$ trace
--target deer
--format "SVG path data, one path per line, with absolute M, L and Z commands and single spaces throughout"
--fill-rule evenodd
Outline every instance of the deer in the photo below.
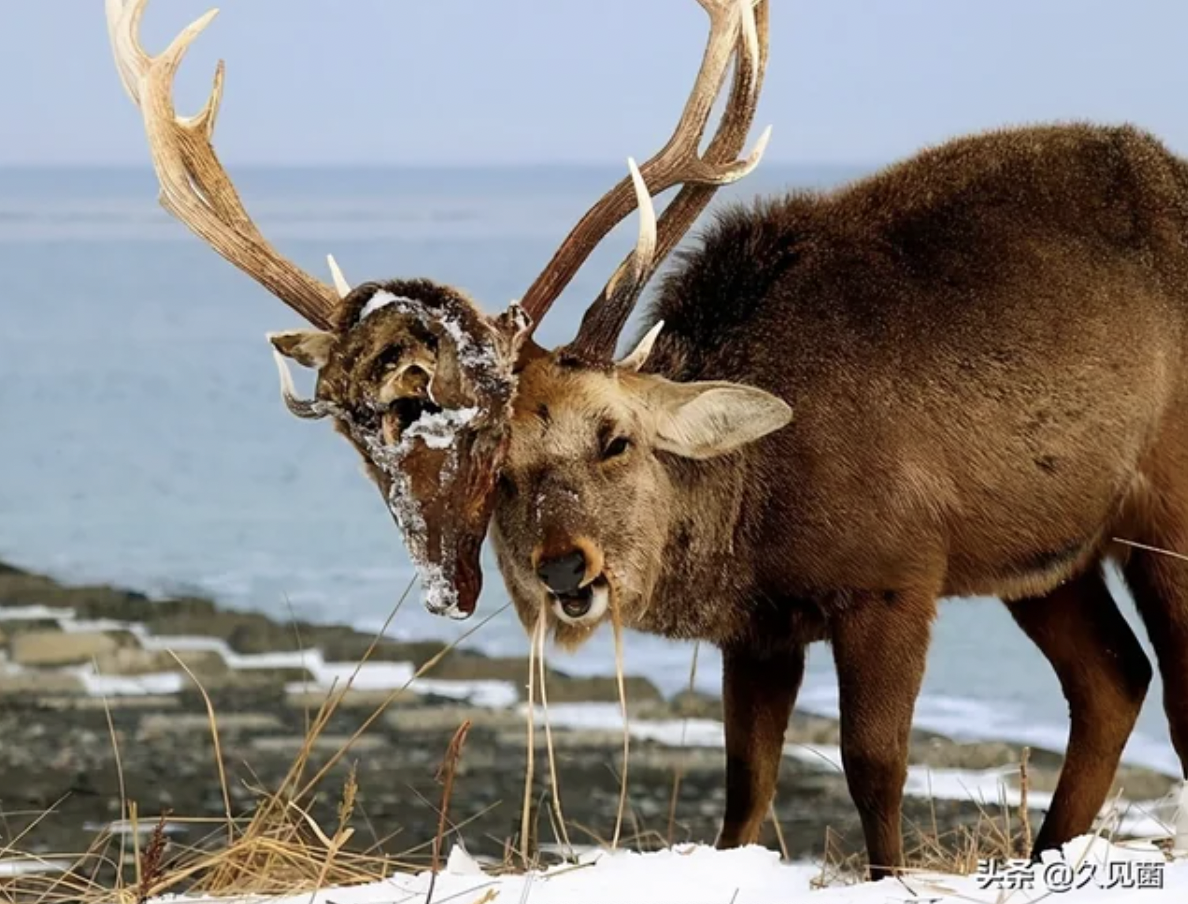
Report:
M 913 713 L 940 599 L 995 595 L 1053 668 L 1069 706 L 1071 729 L 1061 776 L 1032 853 L 1036 857 L 1089 830 L 1105 799 L 1153 675 L 1150 662 L 1106 586 L 1102 568 L 1120 566 L 1157 655 L 1173 746 L 1188 771 L 1188 572 L 1161 551 L 1188 548 L 1188 272 L 1188 164 L 1136 126 L 1075 123 L 1019 126 L 960 136 L 834 189 L 792 192 L 723 209 L 658 282 L 631 352 L 616 358 L 620 338 L 645 289 L 722 185 L 744 178 L 759 162 L 771 130 L 742 158 L 769 56 L 767 0 L 697 0 L 710 17 L 710 37 L 692 90 L 669 142 L 590 207 L 519 302 L 491 316 L 459 289 L 422 278 L 349 285 L 333 261 L 330 287 L 278 255 L 253 225 L 210 144 L 223 81 L 220 63 L 211 99 L 195 118 L 178 118 L 170 99 L 175 68 L 210 16 L 199 20 L 154 58 L 136 37 L 146 0 L 106 0 L 112 43 L 124 87 L 142 112 L 163 203 L 179 220 L 312 324 L 270 335 L 287 409 L 301 418 L 329 418 L 359 453 L 404 535 L 432 612 L 460 619 L 474 614 L 481 586 L 478 552 L 489 532 L 505 587 L 526 630 L 544 629 L 561 648 L 577 648 L 609 620 L 670 639 L 707 641 L 722 650 L 726 801 L 717 846 L 755 844 L 777 786 L 785 734 L 812 643 L 829 642 L 837 665 L 843 770 L 862 826 L 872 880 L 904 868 L 901 814 Z M 639 214 L 638 242 L 585 312 L 574 340 L 548 351 L 532 333 L 593 249 L 633 210 Z M 287 361 L 317 372 L 313 397 L 298 396 Z M 712 105 L 732 71 L 725 113 L 702 151 Z M 653 196 L 680 187 L 658 217 Z

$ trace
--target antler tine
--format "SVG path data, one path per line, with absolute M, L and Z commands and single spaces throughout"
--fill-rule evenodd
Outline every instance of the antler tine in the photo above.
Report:
M 145 6 L 137 2 L 125 10 L 125 0 L 106 0 L 105 6 L 109 37 L 113 50 L 113 54 L 122 85 L 135 104 L 140 104 L 139 86 L 142 78 L 152 61 L 133 37 L 138 34 Z
M 629 287 L 617 285 L 612 279 L 585 313 L 573 347 L 590 356 L 612 357 L 623 328 L 644 288 L 660 265 L 673 250 L 707 206 L 719 187 L 749 174 L 759 163 L 770 139 L 770 126 L 762 133 L 750 155 L 743 160 L 738 160 L 754 117 L 765 73 L 768 53 L 769 1 L 762 0 L 752 9 L 748 0 L 741 0 L 743 24 L 733 82 L 726 110 L 716 132 L 699 163 L 723 175 L 724 181 L 685 184 L 659 219 L 656 247 L 647 267 L 635 270 L 637 277 Z
M 664 147 L 639 169 L 651 194 L 658 194 L 678 184 L 703 188 L 709 191 L 742 177 L 756 165 L 764 147 L 760 144 L 749 159 L 726 164 L 719 154 L 699 156 L 699 147 L 718 94 L 737 49 L 738 60 L 727 112 L 710 149 L 723 149 L 722 133 L 735 134 L 740 124 L 743 138 L 749 127 L 765 60 L 767 0 L 697 0 L 710 16 L 710 34 L 697 77 L 674 132 Z M 606 234 L 633 209 L 635 200 L 632 179 L 624 179 L 602 198 L 580 220 L 523 297 L 522 306 L 536 325 Z M 667 230 L 680 223 L 675 217 L 661 219 L 659 247 L 662 251 L 680 241 L 667 238 Z M 756 27 L 754 4 L 758 2 L 763 28 Z M 653 270 L 656 261 L 642 270 Z M 739 118 L 735 108 L 744 112 Z
M 191 44 L 213 19 L 218 10 L 210 11 L 183 30 L 160 56 L 150 56 L 139 41 L 140 25 L 148 0 L 106 0 L 108 26 L 116 65 L 124 88 L 142 113 L 154 168 L 160 185 L 160 202 L 170 213 L 214 248 L 219 254 L 257 281 L 318 328 L 333 329 L 339 300 L 336 291 L 284 258 L 266 241 L 248 215 L 211 142 L 222 93 L 224 67 L 221 61 L 216 71 L 212 91 L 204 107 L 194 117 L 178 117 L 172 99 L 174 76 Z
M 609 296 L 617 296 L 620 290 L 630 293 L 652 266 L 657 242 L 657 224 L 653 202 L 645 182 L 634 160 L 629 157 L 628 166 L 640 216 L 639 233 L 635 249 L 620 265 L 612 276 L 604 291 Z

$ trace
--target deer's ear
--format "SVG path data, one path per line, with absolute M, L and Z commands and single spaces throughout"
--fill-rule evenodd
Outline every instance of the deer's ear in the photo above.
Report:
M 278 352 L 306 367 L 320 369 L 326 364 L 338 341 L 336 334 L 314 329 L 297 330 L 269 333 L 267 337 L 269 341 Z
M 677 383 L 658 377 L 648 378 L 646 398 L 654 419 L 657 448 L 690 458 L 706 459 L 734 451 L 788 424 L 792 419 L 792 410 L 788 404 L 766 391 L 728 382 Z

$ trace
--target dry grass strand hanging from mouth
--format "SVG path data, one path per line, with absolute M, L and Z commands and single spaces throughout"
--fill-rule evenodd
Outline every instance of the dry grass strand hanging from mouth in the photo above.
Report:
M 617 849 L 620 839 L 627 798 L 630 746 L 629 722 L 626 691 L 625 689 L 622 632 L 622 619 L 619 604 L 619 595 L 612 586 L 611 599 L 611 609 L 615 655 L 616 678 L 623 724 L 623 760 L 620 793 L 616 817 L 615 831 L 612 840 L 612 850 Z
M 684 773 L 684 763 L 680 762 L 674 771 L 673 784 L 670 800 L 666 840 L 669 847 L 674 844 L 676 817 L 680 789 Z M 691 662 L 688 686 L 687 691 L 691 697 L 694 692 L 699 660 L 700 646 L 700 641 L 694 643 L 694 647 Z M 687 715 L 683 718 L 680 748 L 683 755 L 685 751 L 689 719 Z
M 546 633 L 542 609 L 542 613 L 536 634 L 538 673 L 540 685 L 540 693 L 545 732 L 554 810 L 559 839 L 564 845 L 568 859 L 574 859 L 574 852 L 569 836 L 561 804 L 558 775 L 549 714 L 549 706 L 547 692 L 547 666 L 545 650 Z
M 535 770 L 535 688 L 536 658 L 539 645 L 538 637 L 543 634 L 545 626 L 545 610 L 541 608 L 531 640 L 529 653 L 528 696 L 526 712 L 526 727 L 527 737 L 526 760 L 520 844 L 522 861 L 526 870 L 531 868 L 530 834 L 532 815 L 532 788 Z

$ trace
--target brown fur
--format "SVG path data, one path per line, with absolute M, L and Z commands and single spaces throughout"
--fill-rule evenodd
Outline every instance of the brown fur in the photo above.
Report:
M 997 594 L 1055 668 L 1069 702 L 1072 724 L 1067 763 L 1035 850 L 1050 848 L 1087 829 L 1102 803 L 1150 679 L 1150 666 L 1097 574 L 1114 537 L 1188 550 L 1188 370 L 1183 365 L 1188 321 L 1188 165 L 1137 129 L 1064 125 L 1006 130 L 952 141 L 835 192 L 793 195 L 724 214 L 664 284 L 650 314 L 666 323 L 642 374 L 576 364 L 559 354 L 537 357 L 521 373 L 509 445 L 495 504 L 493 534 L 501 570 L 526 627 L 545 605 L 558 641 L 573 646 L 594 629 L 560 621 L 534 568 L 542 544 L 569 536 L 594 545 L 629 626 L 669 637 L 710 641 L 724 649 L 728 801 L 720 845 L 754 841 L 774 791 L 784 730 L 802 674 L 806 644 L 830 640 L 840 673 L 843 759 L 876 876 L 901 865 L 900 812 L 909 731 L 938 597 Z M 660 377 L 673 381 L 725 381 L 763 389 L 792 405 L 795 422 L 733 452 L 690 458 L 662 436 L 677 411 Z M 1130 555 L 1124 567 L 1158 654 L 1175 748 L 1188 766 L 1188 573 L 1184 566 L 1145 552 Z M 631 437 L 629 452 L 604 461 L 601 452 L 608 431 Z

